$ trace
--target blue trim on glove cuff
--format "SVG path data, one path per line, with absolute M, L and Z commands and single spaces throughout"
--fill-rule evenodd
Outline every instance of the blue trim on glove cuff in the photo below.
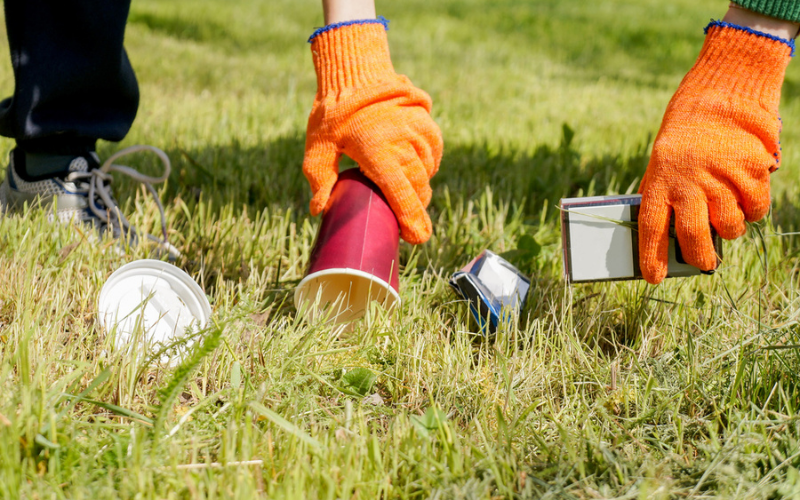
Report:
M 755 30 L 748 27 L 741 26 L 719 20 L 709 23 L 704 29 L 704 34 L 707 34 L 709 29 L 715 26 L 720 26 L 720 27 L 736 29 L 759 36 L 783 43 L 791 48 L 791 52 L 790 56 L 794 58 L 795 48 L 795 39 L 786 39 L 773 35 Z
M 382 16 L 378 16 L 374 19 L 354 20 L 341 22 L 327 25 L 323 27 L 316 29 L 308 39 L 308 43 L 311 43 L 316 37 L 325 32 L 342 27 L 357 24 L 382 24 L 388 32 L 388 26 L 389 20 Z

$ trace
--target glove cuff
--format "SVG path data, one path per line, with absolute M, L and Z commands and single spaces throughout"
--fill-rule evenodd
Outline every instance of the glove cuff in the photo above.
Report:
M 705 29 L 706 39 L 697 61 L 685 78 L 684 83 L 691 83 L 702 88 L 710 88 L 718 91 L 759 101 L 766 108 L 777 112 L 785 71 L 794 52 L 795 45 L 794 40 L 788 40 L 740 26 L 720 21 L 713 21 Z
M 386 32 L 388 21 L 381 17 L 375 20 L 352 21 L 327 26 L 316 31 L 310 39 L 313 60 L 317 76 L 318 95 L 340 92 L 347 88 L 357 88 L 389 78 L 395 74 L 390 57 Z

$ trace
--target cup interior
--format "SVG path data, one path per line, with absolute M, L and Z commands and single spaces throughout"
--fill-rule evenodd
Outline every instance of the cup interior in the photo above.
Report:
M 297 286 L 294 299 L 296 308 L 306 307 L 314 318 L 326 315 L 334 323 L 338 324 L 353 321 L 363 317 L 372 302 L 377 302 L 387 309 L 400 305 L 400 298 L 397 292 L 387 283 L 383 280 L 363 271 L 352 269 L 327 269 L 309 275 Z

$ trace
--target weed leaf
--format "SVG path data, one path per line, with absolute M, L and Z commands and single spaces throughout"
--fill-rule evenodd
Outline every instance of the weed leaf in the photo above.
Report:
M 377 379 L 377 374 L 366 368 L 360 367 L 349 371 L 342 377 L 343 389 L 347 391 L 352 392 L 362 397 L 367 395 L 374 385 Z
M 434 406 L 430 406 L 422 416 L 411 416 L 410 420 L 412 424 L 419 433 L 424 436 L 429 436 L 431 431 L 436 431 L 441 425 L 447 421 L 447 416 L 442 410 Z
M 192 351 L 181 363 L 175 370 L 172 378 L 168 384 L 159 391 L 161 403 L 154 427 L 157 434 L 163 427 L 163 425 L 177 397 L 182 390 L 191 375 L 200 364 L 204 358 L 216 349 L 220 343 L 222 336 L 222 327 L 216 326 L 204 339 L 202 343 L 196 345 Z

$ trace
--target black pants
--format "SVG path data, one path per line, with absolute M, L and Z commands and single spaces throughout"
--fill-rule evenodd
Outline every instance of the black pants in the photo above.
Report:
M 120 141 L 130 129 L 137 112 L 139 93 L 135 75 L 123 46 L 124 31 L 131 0 L 5 0 L 5 15 L 15 81 L 14 95 L 0 102 L 0 135 L 15 139 L 19 147 L 27 152 L 67 155 L 84 153 L 93 149 L 97 139 Z

